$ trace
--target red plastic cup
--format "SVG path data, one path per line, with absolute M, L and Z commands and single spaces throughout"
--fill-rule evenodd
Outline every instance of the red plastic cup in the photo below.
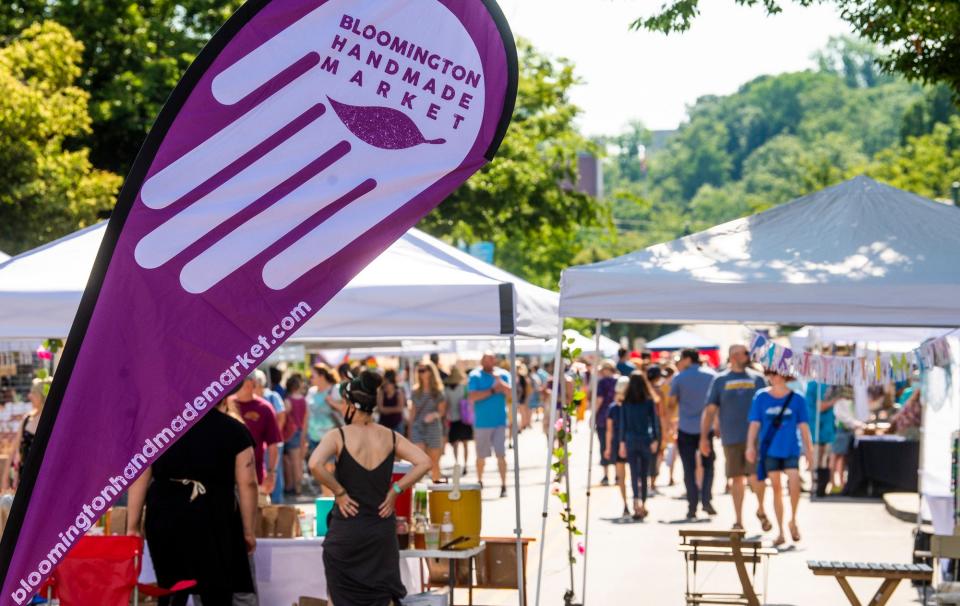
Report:
M 408 488 L 398 495 L 395 504 L 395 515 L 405 517 L 409 520 L 412 520 L 411 516 L 412 504 L 412 488 Z M 392 482 L 397 482 L 410 471 L 412 470 L 412 465 L 405 462 L 395 462 L 393 467 Z

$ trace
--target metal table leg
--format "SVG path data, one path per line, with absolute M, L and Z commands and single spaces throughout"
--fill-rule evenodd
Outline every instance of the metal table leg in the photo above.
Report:
M 469 567 L 468 590 L 468 602 L 469 606 L 473 606 L 473 594 L 474 562 L 474 558 L 470 557 L 469 560 Z
M 456 560 L 452 558 L 448 558 L 449 566 L 449 591 L 448 602 L 449 606 L 454 606 L 454 591 L 456 579 L 455 573 L 456 571 Z

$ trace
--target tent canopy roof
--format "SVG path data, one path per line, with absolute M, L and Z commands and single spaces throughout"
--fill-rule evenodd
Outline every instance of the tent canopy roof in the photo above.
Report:
M 671 351 L 683 349 L 715 349 L 719 347 L 718 343 L 687 330 L 679 329 L 650 341 L 645 345 L 645 349 L 654 350 L 667 350 Z
M 490 265 L 413 228 L 366 267 L 352 281 L 298 331 L 291 340 L 321 340 L 332 341 L 356 338 L 409 338 L 519 335 L 544 339 L 556 334 L 558 294 L 538 287 L 496 267 Z M 0 265 L 0 337 L 62 337 L 68 334 L 107 224 L 101 223 L 24 253 Z
M 629 321 L 708 322 L 768 322 L 786 324 L 845 324 L 911 326 L 960 326 L 960 267 L 956 235 L 960 232 L 960 210 L 861 176 L 758 214 L 719 225 L 705 231 L 599 263 L 565 269 L 561 282 L 561 316 Z

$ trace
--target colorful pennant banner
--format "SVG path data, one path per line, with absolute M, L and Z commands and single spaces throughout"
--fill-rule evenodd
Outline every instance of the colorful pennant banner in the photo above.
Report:
M 819 354 L 811 352 L 798 352 L 778 344 L 760 333 L 755 332 L 749 349 L 751 358 L 765 367 L 796 376 L 812 379 L 830 385 L 851 385 L 856 383 L 870 385 L 904 381 L 909 377 L 915 366 L 921 369 L 949 365 L 951 361 L 951 352 L 949 343 L 945 336 L 926 341 L 917 349 L 909 353 L 892 353 L 874 352 L 861 356 L 838 356 Z

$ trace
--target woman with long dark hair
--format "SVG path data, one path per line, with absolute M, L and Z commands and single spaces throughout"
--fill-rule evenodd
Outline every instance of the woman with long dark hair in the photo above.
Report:
M 285 386 L 286 390 L 286 397 L 284 401 L 284 422 L 281 429 L 284 441 L 283 454 L 283 465 L 285 489 L 286 494 L 300 495 L 304 468 L 304 461 L 307 444 L 307 438 L 308 408 L 306 399 L 302 393 L 303 381 L 300 375 L 295 374 L 288 379 Z
M 383 382 L 378 392 L 378 399 L 379 423 L 388 428 L 395 431 L 401 431 L 404 419 L 404 412 L 407 404 L 405 394 L 398 385 L 396 370 L 389 369 L 384 372 Z
M 661 433 L 656 407 L 657 395 L 649 383 L 644 370 L 638 370 L 631 373 L 621 412 L 619 456 L 627 459 L 630 469 L 634 505 L 633 520 L 643 520 L 648 514 L 645 504 L 648 494 L 648 479 L 654 455 L 658 450 Z
M 329 515 L 323 554 L 328 592 L 333 606 L 382 606 L 399 602 L 407 593 L 400 579 L 399 553 L 394 505 L 397 496 L 417 482 L 432 467 L 429 457 L 400 434 L 374 422 L 373 416 L 382 379 L 376 372 L 364 371 L 354 378 L 341 384 L 341 394 L 347 404 L 346 426 L 326 434 L 310 458 L 309 466 L 316 479 L 335 493 L 335 506 Z M 413 464 L 411 471 L 398 481 L 391 483 L 394 458 L 401 458 Z M 331 474 L 323 465 L 331 457 L 336 457 L 335 471 Z
M 619 444 L 621 432 L 622 404 L 624 400 L 629 382 L 629 377 L 620 376 L 616 380 L 614 402 L 609 406 L 606 421 L 606 430 L 604 434 L 605 441 L 604 446 L 604 458 L 609 462 L 614 462 L 616 474 L 615 479 L 619 489 L 623 503 L 623 509 L 622 518 L 630 517 L 625 482 L 626 465 L 627 461 L 626 456 L 620 456 Z

